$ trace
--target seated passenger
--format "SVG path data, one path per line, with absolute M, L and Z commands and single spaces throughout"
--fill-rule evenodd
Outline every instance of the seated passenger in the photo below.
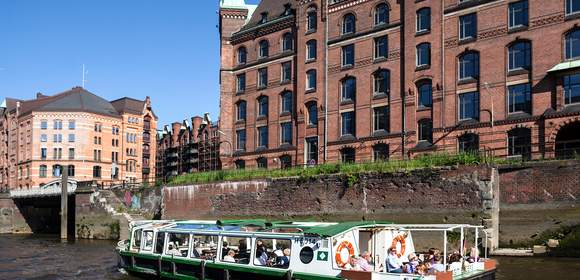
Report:
M 349 261 L 344 268 L 345 270 L 358 271 L 362 271 L 362 270 L 358 263 L 358 259 L 354 255 L 350 257 Z
M 176 256 L 182 256 L 181 252 L 174 246 L 173 242 L 170 242 L 168 246 L 168 248 L 167 255 Z
M 268 261 L 268 257 L 266 252 L 264 251 L 263 247 L 257 247 L 256 252 L 256 254 L 254 262 L 255 265 L 259 265 L 263 266 L 267 265 Z
M 290 254 L 291 252 L 289 248 L 283 250 L 283 256 L 277 258 L 277 263 L 276 265 L 277 267 L 288 268 L 290 263 Z
M 403 271 L 406 273 L 408 273 L 413 274 L 417 272 L 417 268 L 419 264 L 419 261 L 415 253 L 410 253 L 408 257 L 409 261 L 404 267 Z
M 443 259 L 441 255 L 442 254 L 436 254 L 434 257 L 432 267 L 433 272 L 444 272 L 446 269 L 443 263 Z
M 417 269 L 417 273 L 420 275 L 424 276 L 428 274 L 428 270 L 429 270 L 426 264 L 422 264 L 418 265 Z
M 396 247 L 392 247 L 388 250 L 388 254 L 385 267 L 387 268 L 387 272 L 392 273 L 402 273 L 403 271 L 401 262 L 398 256 L 397 257 Z
M 358 261 L 358 263 L 362 271 L 373 271 L 373 268 L 372 257 L 370 253 L 365 251 L 362 255 L 361 253 L 361 257 Z
M 283 247 L 279 244 L 276 245 L 276 251 L 275 249 L 274 253 L 276 256 L 277 257 L 283 257 L 284 255 L 282 248 Z
M 235 263 L 236 261 L 234 257 L 236 253 L 235 252 L 234 250 L 229 250 L 225 256 L 224 256 L 223 260 L 224 262 L 228 262 Z

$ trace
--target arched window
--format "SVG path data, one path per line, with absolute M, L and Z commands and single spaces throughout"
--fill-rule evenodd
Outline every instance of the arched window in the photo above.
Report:
M 418 122 L 418 140 L 421 141 L 425 141 L 431 143 L 433 143 L 432 127 L 432 120 L 430 119 L 423 119 Z
M 241 170 L 245 169 L 245 161 L 243 160 L 237 160 L 236 159 L 235 164 L 236 169 Z
M 390 91 L 390 71 L 388 70 L 382 69 L 374 73 L 373 77 L 374 81 L 374 94 L 377 95 L 388 95 Z
M 292 159 L 290 155 L 283 155 L 279 157 L 280 163 L 281 170 L 282 169 L 287 169 L 292 167 Z
M 458 64 L 459 80 L 473 79 L 477 79 L 479 76 L 479 54 L 476 52 L 469 52 L 460 56 L 459 59 Z
M 458 138 L 459 148 L 459 152 L 464 153 L 475 153 L 479 151 L 479 135 L 472 133 L 467 133 L 462 135 Z
M 340 150 L 341 155 L 341 159 L 342 163 L 354 163 L 356 160 L 356 153 L 354 148 L 347 147 Z
M 432 84 L 431 80 L 423 80 L 417 83 L 418 95 L 418 103 L 419 107 L 431 107 L 432 105 Z
M 283 35 L 282 44 L 282 51 L 289 51 L 293 49 L 293 35 L 290 33 L 286 33 Z
M 68 170 L 68 176 L 71 177 L 75 177 L 75 166 L 73 165 L 68 165 L 67 172 Z
M 311 32 L 316 30 L 317 28 L 317 12 L 316 8 L 312 7 L 311 7 L 308 12 L 307 15 L 307 31 L 309 31 Z
M 258 117 L 266 117 L 268 114 L 268 97 L 266 96 L 260 96 L 258 99 Z
M 352 77 L 348 77 L 344 79 L 343 79 L 341 83 L 341 95 L 342 101 L 348 101 L 355 100 L 356 96 L 356 78 Z
M 47 166 L 45 165 L 40 165 L 39 172 L 39 177 L 42 178 L 46 178 L 47 176 Z
M 261 58 L 265 58 L 269 56 L 269 45 L 268 41 L 264 40 L 261 40 L 259 44 L 259 57 Z
M 306 90 L 311 91 L 316 89 L 317 77 L 316 70 L 312 69 L 306 72 Z
M 356 32 L 356 19 L 354 15 L 355 14 L 350 13 L 348 14 L 346 14 L 343 18 L 342 30 L 342 34 L 350 34 Z
M 580 57 L 580 29 L 576 29 L 566 34 L 565 39 L 565 49 L 566 59 L 570 60 L 573 59 Z
M 519 127 L 521 128 L 515 128 L 509 131 L 508 132 L 508 156 L 520 156 L 524 159 L 528 160 L 531 159 L 531 130 L 528 128 Z
M 260 158 L 256 159 L 257 167 L 263 169 L 267 169 L 268 167 L 268 163 L 267 158 L 263 157 L 258 157 Z
M 387 144 L 381 143 L 373 146 L 373 160 L 376 161 L 387 161 L 389 158 L 389 147 Z
M 281 113 L 292 113 L 293 101 L 293 96 L 292 92 L 288 91 L 286 91 L 281 94 Z
M 307 51 L 306 52 L 306 59 L 307 61 L 311 60 L 315 60 L 317 57 L 317 41 L 315 40 L 309 40 L 306 44 Z
M 238 49 L 237 56 L 237 60 L 238 64 L 245 64 L 247 61 L 247 49 L 245 47 L 241 47 Z
M 53 165 L 52 168 L 52 176 L 54 177 L 58 177 L 62 175 L 62 166 L 57 164 L 58 165 Z
M 246 108 L 247 104 L 246 101 L 239 101 L 237 104 L 237 120 L 240 121 L 244 121 L 246 120 L 247 112 L 246 113 L 247 106 Z
M 318 121 L 318 116 L 317 103 L 315 102 L 310 102 L 305 106 L 307 107 L 308 115 L 308 125 L 312 125 L 313 126 L 317 125 Z
M 430 51 L 431 47 L 430 43 L 420 43 L 416 48 L 416 66 L 419 67 L 425 67 L 430 65 L 430 59 L 431 54 Z
M 94 166 L 93 169 L 93 177 L 96 178 L 101 178 L 102 174 L 101 173 L 101 167 L 99 166 Z
M 420 9 L 419 9 L 416 14 L 416 31 L 417 33 L 429 31 L 431 28 L 431 9 L 427 7 L 424 8 Z
M 522 41 L 514 43 L 508 47 L 508 52 L 509 62 L 508 69 L 509 71 L 523 69 L 529 70 L 531 66 L 531 43 L 527 41 Z
M 375 25 L 379 25 L 386 24 L 389 22 L 389 8 L 387 4 L 384 3 L 378 4 L 375 9 Z

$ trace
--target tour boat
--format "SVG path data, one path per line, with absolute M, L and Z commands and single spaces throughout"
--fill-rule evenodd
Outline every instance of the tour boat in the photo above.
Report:
M 130 223 L 130 239 L 118 242 L 119 268 L 143 278 L 216 280 L 257 279 L 295 279 L 310 280 L 343 279 L 360 280 L 419 279 L 495 279 L 495 262 L 485 256 L 480 257 L 478 247 L 487 252 L 487 237 L 479 238 L 483 227 L 458 224 L 432 225 L 410 225 L 385 222 L 348 222 L 334 223 L 312 222 L 271 222 L 263 220 L 191 221 L 139 221 Z M 408 264 L 409 253 L 415 253 L 419 258 L 427 259 L 428 255 L 415 250 L 420 238 L 427 238 L 429 232 L 434 234 L 440 242 L 442 261 L 439 265 L 439 272 L 432 272 L 426 275 L 385 272 L 385 262 L 391 250 L 391 258 L 400 258 L 400 264 Z M 452 249 L 462 256 L 461 260 L 448 264 L 446 258 Z M 361 271 L 357 264 L 362 253 L 371 260 L 365 264 L 366 271 Z

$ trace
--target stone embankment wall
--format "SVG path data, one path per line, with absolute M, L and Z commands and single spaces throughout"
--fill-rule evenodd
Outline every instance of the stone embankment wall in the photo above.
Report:
M 501 190 L 500 197 L 500 243 L 504 246 L 512 246 L 525 243 L 547 230 L 555 230 L 565 225 L 580 225 L 580 161 L 562 161 L 560 162 L 552 162 L 530 163 L 525 166 L 505 167 L 499 169 Z
M 19 209 L 12 199 L 10 198 L 9 194 L 4 194 L 0 194 L 0 234 L 7 233 L 31 233 L 32 231 L 26 220 L 21 213 Z

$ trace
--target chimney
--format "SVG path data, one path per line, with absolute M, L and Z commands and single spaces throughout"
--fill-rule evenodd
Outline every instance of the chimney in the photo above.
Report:
M 36 99 L 38 99 L 46 97 L 46 96 L 41 93 L 42 92 L 37 92 L 36 95 Z

